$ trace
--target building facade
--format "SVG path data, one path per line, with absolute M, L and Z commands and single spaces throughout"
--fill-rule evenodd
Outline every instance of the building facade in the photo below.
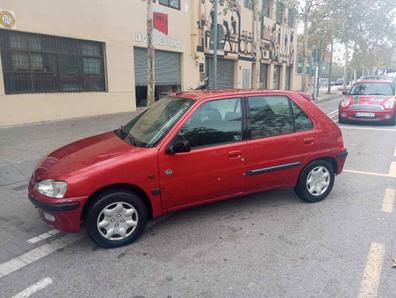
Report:
M 83 1 L 72 0 L 62 1 L 38 0 L 34 1 L 12 0 L 2 0 L 0 8 L 0 126 L 131 111 L 146 104 L 147 80 L 147 67 L 146 2 L 139 0 L 103 1 L 99 0 Z M 217 88 L 253 88 L 255 83 L 255 67 L 260 67 L 259 88 L 278 89 L 294 89 L 295 81 L 296 38 L 294 10 L 275 0 L 259 0 L 258 4 L 261 11 L 257 33 L 252 0 L 218 0 L 218 59 Z M 213 85 L 213 0 L 154 0 L 154 26 L 156 99 L 173 91 L 193 89 L 203 84 Z

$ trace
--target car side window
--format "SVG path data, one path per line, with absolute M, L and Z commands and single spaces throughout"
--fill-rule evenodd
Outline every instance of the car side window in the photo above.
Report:
M 237 142 L 242 140 L 242 128 L 241 105 L 241 98 L 234 98 L 232 99 L 225 99 L 217 100 L 205 103 L 199 107 L 181 129 L 178 135 L 183 137 L 189 141 L 192 148 L 227 143 Z
M 293 132 L 293 120 L 288 97 L 282 96 L 257 96 L 257 97 L 248 97 L 249 109 L 249 137 L 252 139 L 280 135 Z
M 295 131 L 302 131 L 309 130 L 313 129 L 313 124 L 311 120 L 297 104 L 292 101 L 291 102 L 294 119 Z

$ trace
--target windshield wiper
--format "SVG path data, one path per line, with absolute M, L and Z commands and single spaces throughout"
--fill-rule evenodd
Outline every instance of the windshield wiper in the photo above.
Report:
M 127 138 L 128 139 L 128 143 L 131 145 L 136 146 L 136 143 L 134 138 L 130 132 L 124 127 L 126 126 L 121 125 L 119 129 L 124 135 L 123 139 Z

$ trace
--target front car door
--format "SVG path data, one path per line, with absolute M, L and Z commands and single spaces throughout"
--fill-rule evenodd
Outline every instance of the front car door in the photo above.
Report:
M 246 158 L 246 183 L 247 191 L 256 191 L 268 189 L 276 187 L 290 186 L 294 184 L 299 175 L 301 168 L 305 161 L 306 155 L 303 151 L 308 147 L 314 144 L 314 137 L 311 132 L 313 125 L 311 121 L 301 109 L 292 101 L 286 96 L 276 95 L 250 96 L 247 101 L 248 119 L 248 134 Z
M 175 209 L 185 206 L 199 204 L 203 202 L 224 198 L 242 193 L 244 186 L 244 170 L 243 157 L 247 148 L 242 136 L 242 114 L 240 98 L 229 98 L 203 102 L 192 114 L 190 118 L 181 122 L 159 151 L 159 173 L 161 188 L 161 197 L 163 208 L 168 209 Z M 189 141 L 191 148 L 190 152 L 167 154 L 166 149 L 175 138 L 182 138 Z

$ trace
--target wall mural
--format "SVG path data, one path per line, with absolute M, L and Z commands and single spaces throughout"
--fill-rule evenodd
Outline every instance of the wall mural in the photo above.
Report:
M 241 8 L 236 0 L 218 0 L 218 16 L 217 20 L 218 42 L 217 44 L 220 51 L 224 51 L 224 56 L 236 56 L 242 59 L 255 60 L 255 49 L 254 32 L 242 28 Z M 282 63 L 282 62 L 293 63 L 294 52 L 293 43 L 293 31 L 289 28 L 280 25 L 275 23 L 271 24 L 262 20 L 262 31 L 260 45 L 260 58 L 266 60 L 270 60 Z M 197 21 L 198 31 L 198 45 L 197 50 L 203 52 L 208 53 L 212 51 L 214 42 L 213 37 L 213 19 L 214 15 L 213 4 L 214 0 L 200 0 L 199 7 L 199 20 Z

